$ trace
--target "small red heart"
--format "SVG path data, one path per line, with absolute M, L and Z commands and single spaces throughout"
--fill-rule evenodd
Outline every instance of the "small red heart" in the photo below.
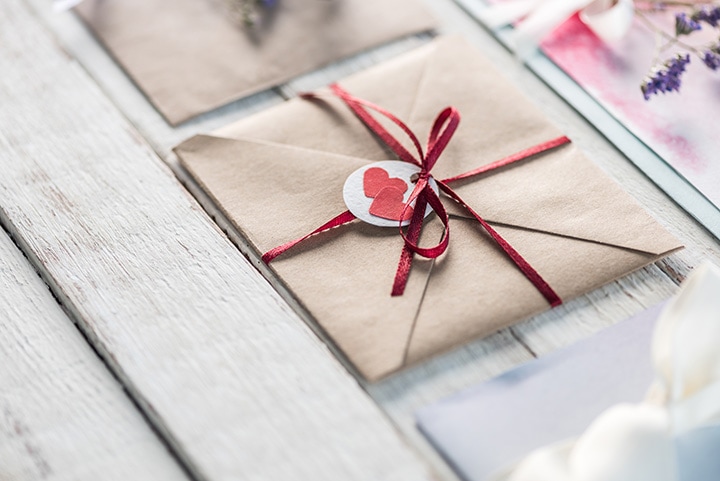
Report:
M 406 182 L 399 178 L 390 178 L 388 173 L 384 169 L 377 167 L 373 167 L 366 170 L 364 174 L 364 192 L 367 197 L 371 198 L 375 198 L 384 187 L 392 187 L 404 194 L 407 190 L 408 186 Z
M 404 192 L 392 186 L 386 187 L 380 190 L 375 197 L 369 209 L 369 213 L 380 218 L 391 220 L 400 221 L 405 206 L 404 199 Z M 405 221 L 410 219 L 413 215 L 413 207 L 408 207 L 402 220 Z

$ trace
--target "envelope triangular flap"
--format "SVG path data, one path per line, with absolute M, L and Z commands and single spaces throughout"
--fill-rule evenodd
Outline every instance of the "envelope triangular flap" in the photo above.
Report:
M 353 172 L 369 162 L 367 160 L 267 142 L 232 139 L 203 135 L 199 135 L 177 147 L 176 151 L 181 158 L 184 165 L 211 196 L 229 218 L 233 218 L 242 232 L 260 254 L 307 234 L 346 210 L 342 190 L 343 181 Z
M 456 190 L 476 211 L 492 222 L 650 253 L 656 255 L 668 253 L 680 247 L 677 240 L 664 229 L 615 182 L 590 161 L 575 146 L 565 146 L 552 153 L 483 176 L 473 181 L 465 181 Z M 453 213 L 469 217 L 466 211 L 453 208 Z

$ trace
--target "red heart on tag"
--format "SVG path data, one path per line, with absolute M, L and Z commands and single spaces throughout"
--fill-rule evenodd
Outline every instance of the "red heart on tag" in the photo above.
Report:
M 384 169 L 377 167 L 372 167 L 365 171 L 363 179 L 364 192 L 367 197 L 374 198 L 386 187 L 391 187 L 399 191 L 402 195 L 407 191 L 408 187 L 406 182 L 399 178 L 390 178 L 388 173 Z
M 369 209 L 369 213 L 373 215 L 384 219 L 400 221 L 405 206 L 404 199 L 404 191 L 391 186 L 392 187 L 386 187 L 380 190 L 375 197 Z M 413 214 L 413 207 L 408 207 L 402 220 L 405 221 L 410 219 Z

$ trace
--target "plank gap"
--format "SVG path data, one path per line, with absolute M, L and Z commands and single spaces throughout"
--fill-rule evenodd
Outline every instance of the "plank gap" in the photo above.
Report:
M 159 426 L 153 415 L 154 411 L 151 406 L 145 407 L 143 402 L 139 400 L 143 397 L 132 387 L 132 383 L 119 374 L 110 361 L 112 354 L 100 352 L 100 348 L 103 344 L 97 341 L 93 341 L 94 336 L 90 331 L 85 329 L 85 323 L 79 321 L 82 317 L 70 299 L 64 294 L 62 289 L 44 266 L 32 249 L 15 228 L 4 209 L 0 207 L 0 228 L 7 235 L 22 254 L 45 285 L 51 295 L 82 337 L 85 342 L 114 379 L 122 388 L 130 402 L 140 415 L 145 423 L 165 448 L 189 481 L 208 481 L 205 477 L 198 474 L 189 461 L 191 458 L 186 454 L 181 453 L 171 441 L 167 431 Z
M 534 358 L 538 358 L 538 355 L 525 341 L 515 330 L 514 327 L 509 327 L 508 329 L 513 338 L 526 349 L 529 354 Z

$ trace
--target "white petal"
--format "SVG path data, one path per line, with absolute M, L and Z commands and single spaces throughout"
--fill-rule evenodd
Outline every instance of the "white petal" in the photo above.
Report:
M 633 0 L 620 0 L 615 3 L 613 0 L 597 0 L 581 11 L 580 16 L 581 20 L 599 37 L 606 42 L 614 42 L 625 36 L 632 24 L 634 16 L 634 4 Z
M 53 0 L 53 9 L 58 12 L 70 9 L 82 2 L 84 0 Z
M 568 460 L 572 481 L 677 481 L 675 451 L 669 416 L 665 409 L 647 404 L 637 405 L 624 404 L 613 407 L 597 418 L 576 444 Z
M 524 57 L 533 51 L 542 40 L 544 38 L 569 18 L 575 13 L 589 5 L 594 0 L 544 0 L 525 20 L 518 25 L 512 35 L 512 45 L 515 51 L 520 57 Z
M 704 263 L 686 281 L 679 294 L 665 310 L 658 324 L 653 342 L 653 358 L 658 372 L 669 390 L 670 402 L 678 402 L 720 381 L 720 302 L 720 269 L 709 263 Z
M 574 442 L 566 442 L 561 444 L 555 445 L 540 449 L 532 453 L 520 463 L 507 480 L 508 481 L 575 481 L 570 476 L 568 468 L 568 457 Z

